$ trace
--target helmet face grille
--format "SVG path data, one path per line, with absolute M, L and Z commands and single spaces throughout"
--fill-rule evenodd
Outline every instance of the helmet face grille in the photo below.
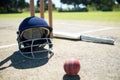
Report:
M 50 45 L 52 45 L 52 43 L 49 43 L 50 38 L 36 38 L 38 39 L 34 39 L 22 41 L 19 43 L 19 46 L 20 52 L 24 57 L 32 59 L 37 59 L 50 58 L 53 54 L 51 50 Z M 48 54 L 46 56 L 42 54 Z M 36 42 L 37 40 L 37 44 Z M 43 41 L 45 42 L 42 42 Z
M 38 27 L 40 28 L 30 28 L 23 31 L 20 35 L 20 41 L 18 41 L 20 53 L 25 57 L 32 59 L 42 59 L 42 57 L 45 58 L 47 58 L 51 56 L 52 55 L 51 52 L 52 54 L 51 49 L 53 47 L 49 47 L 53 44 L 52 43 L 49 36 L 50 34 L 50 33 L 49 29 L 42 27 Z M 42 53 L 44 53 L 47 55 L 42 56 Z

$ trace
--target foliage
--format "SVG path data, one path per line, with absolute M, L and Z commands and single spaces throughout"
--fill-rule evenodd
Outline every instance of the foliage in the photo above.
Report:
M 78 8 L 68 9 L 64 9 L 60 8 L 59 7 L 58 12 L 88 12 L 88 9 L 86 8 Z
M 44 7 L 46 11 L 47 9 L 48 6 L 46 5 L 48 5 L 47 0 L 44 0 Z M 37 7 L 41 6 L 40 5 L 40 0 L 37 0 Z
M 120 4 L 120 0 L 116 0 L 119 4 Z
M 113 7 L 114 3 L 115 5 L 115 0 L 91 0 L 91 2 L 93 5 L 94 3 L 97 10 L 106 11 L 112 11 Z
M 74 5 L 75 9 L 77 7 L 78 8 L 80 4 L 88 5 L 87 4 L 87 0 L 60 0 L 61 2 L 61 3 L 70 5 Z
M 24 1 L 26 0 L 2 0 L 0 3 L 0 13 L 7 13 L 18 12 L 22 12 L 22 9 L 30 5 Z
M 44 0 L 44 9 L 45 11 L 48 10 L 48 0 Z M 39 8 L 40 6 L 40 0 L 37 0 L 37 7 Z M 52 4 L 53 9 L 55 9 L 55 4 Z M 39 10 L 38 8 L 37 12 L 39 12 Z
M 22 9 L 28 6 L 29 6 L 26 2 L 25 4 L 25 0 L 18 0 L 18 5 L 17 5 L 20 9 L 21 12 L 23 12 Z
M 108 11 L 112 11 L 113 7 L 114 3 L 115 5 L 115 0 L 60 0 L 61 2 L 61 3 L 70 5 L 74 5 L 74 8 L 78 8 L 80 4 L 82 4 L 86 6 L 87 7 L 89 5 L 91 5 L 95 7 L 97 9 L 95 10 Z M 120 0 L 116 0 L 118 1 Z

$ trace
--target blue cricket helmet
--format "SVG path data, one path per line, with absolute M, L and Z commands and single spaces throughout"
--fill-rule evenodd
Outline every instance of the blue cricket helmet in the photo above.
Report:
M 43 27 L 49 29 L 50 33 L 52 31 L 52 27 L 50 27 L 44 19 L 34 16 L 26 18 L 25 18 L 21 23 L 19 27 L 19 31 L 20 33 L 26 29 L 33 28 Z
M 23 20 L 19 26 L 17 34 L 18 34 L 17 41 L 18 41 L 18 45 L 20 53 L 25 57 L 32 59 L 40 59 L 47 58 L 51 56 L 52 56 L 52 52 L 51 51 L 53 46 L 51 45 L 53 45 L 51 39 L 50 40 L 50 35 L 52 31 L 52 27 L 50 27 L 44 19 L 34 16 L 30 17 L 28 17 Z M 41 57 L 40 55 L 37 55 L 42 53 L 47 53 L 50 55 L 48 56 Z

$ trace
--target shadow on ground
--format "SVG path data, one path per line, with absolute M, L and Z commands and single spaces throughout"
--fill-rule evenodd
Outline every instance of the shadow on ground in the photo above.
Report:
M 14 52 L 11 56 L 10 56 L 0 62 L 0 67 L 1 65 L 0 70 L 3 70 L 9 67 L 13 67 L 17 69 L 27 69 L 32 68 L 39 67 L 46 64 L 48 62 L 49 58 L 41 59 L 29 59 L 22 56 L 19 51 Z M 6 65 L 8 61 L 11 61 L 11 64 L 7 65 L 9 66 L 4 66 L 5 63 Z
M 79 75 L 75 75 L 71 76 L 66 74 L 63 76 L 63 80 L 80 80 L 80 76 Z

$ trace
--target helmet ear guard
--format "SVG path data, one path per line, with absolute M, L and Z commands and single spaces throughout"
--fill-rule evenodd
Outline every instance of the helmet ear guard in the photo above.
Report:
M 52 30 L 52 28 L 48 26 L 46 22 L 42 19 L 37 17 L 29 17 L 31 18 L 27 18 L 20 24 L 19 29 L 17 32 L 18 37 L 17 38 L 19 50 L 22 55 L 27 58 L 34 59 L 41 59 L 48 58 L 52 57 L 53 54 L 52 49 L 53 45 L 50 38 L 50 34 Z M 37 22 L 33 22 L 35 21 L 37 20 Z

